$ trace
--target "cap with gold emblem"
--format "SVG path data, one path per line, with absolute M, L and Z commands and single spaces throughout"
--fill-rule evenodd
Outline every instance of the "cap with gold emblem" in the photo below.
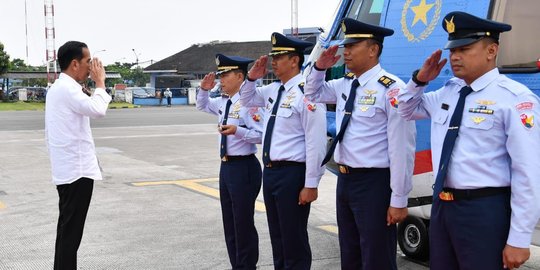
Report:
M 511 31 L 511 25 L 481 18 L 472 15 L 464 12 L 455 11 L 447 14 L 442 22 L 443 29 L 449 34 L 448 41 L 444 49 L 450 49 L 471 44 L 485 37 L 489 37 L 498 41 L 500 32 Z
M 287 37 L 279 33 L 273 32 L 271 37 L 272 47 L 272 51 L 268 54 L 271 56 L 276 55 L 296 52 L 297 53 L 303 54 L 305 49 L 309 47 L 314 45 L 313 43 L 302 40 L 292 37 Z
M 346 18 L 342 20 L 341 29 L 344 34 L 344 39 L 340 45 L 344 45 L 358 42 L 367 39 L 375 39 L 383 43 L 384 37 L 393 35 L 394 30 L 382 27 L 377 25 L 373 25 L 365 23 L 350 18 Z
M 216 63 L 218 71 L 215 73 L 219 75 L 226 72 L 238 69 L 243 71 L 245 74 L 247 71 L 249 63 L 253 62 L 254 60 L 246 58 L 235 56 L 226 56 L 222 54 L 216 54 Z

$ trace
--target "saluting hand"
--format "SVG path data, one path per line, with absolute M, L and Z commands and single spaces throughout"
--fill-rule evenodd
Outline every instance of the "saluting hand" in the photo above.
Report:
M 514 269 L 518 268 L 529 259 L 530 255 L 530 251 L 529 248 L 519 248 L 511 246 L 507 244 L 504 249 L 503 252 L 503 264 L 505 269 Z
M 417 75 L 417 80 L 423 82 L 427 83 L 437 77 L 444 66 L 447 62 L 446 58 L 441 61 L 442 50 L 438 49 L 440 50 L 435 51 L 431 56 L 427 58 L 422 67 Z
M 93 58 L 91 62 L 90 71 L 90 77 L 96 84 L 96 88 L 100 88 L 105 89 L 105 70 L 103 66 L 101 61 L 97 58 Z
M 211 72 L 206 75 L 205 76 L 201 82 L 200 86 L 200 90 L 201 89 L 205 91 L 208 91 L 214 88 L 216 84 L 215 79 L 215 73 Z
M 247 77 L 251 80 L 256 80 L 264 77 L 267 73 L 268 72 L 266 66 L 267 68 L 268 56 L 266 55 L 262 55 L 264 56 L 259 57 L 251 68 L 249 72 Z
M 323 51 L 319 58 L 316 62 L 315 65 L 318 69 L 323 69 L 321 70 L 327 69 L 331 67 L 337 63 L 341 56 L 340 55 L 336 56 L 336 54 L 338 50 L 338 46 L 334 45 Z
M 305 205 L 314 201 L 318 198 L 318 189 L 316 188 L 308 188 L 304 187 L 300 192 L 299 196 L 299 200 L 298 204 L 301 205 Z

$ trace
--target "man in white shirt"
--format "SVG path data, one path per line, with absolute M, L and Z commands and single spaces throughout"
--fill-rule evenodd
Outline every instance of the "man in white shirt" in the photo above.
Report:
M 87 45 L 81 42 L 69 41 L 60 47 L 58 51 L 58 61 L 62 73 L 48 91 L 46 99 L 46 113 L 45 117 L 46 139 L 50 157 L 53 183 L 57 185 L 59 197 L 59 216 L 55 251 L 54 270 L 64 269 L 69 270 L 77 269 L 77 251 L 81 241 L 86 217 L 92 194 L 94 180 L 103 180 L 96 155 L 90 125 L 90 118 L 104 117 L 111 98 L 105 91 L 105 71 L 100 60 L 96 58 L 92 60 Z M 81 83 L 85 82 L 89 76 L 95 83 L 96 88 L 93 94 L 84 93 Z

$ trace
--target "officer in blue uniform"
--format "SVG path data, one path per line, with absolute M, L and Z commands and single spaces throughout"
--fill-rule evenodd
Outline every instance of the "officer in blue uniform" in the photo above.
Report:
M 200 89 L 197 95 L 197 109 L 219 116 L 219 133 L 221 165 L 219 181 L 220 187 L 220 199 L 226 244 L 232 269 L 256 269 L 259 254 L 258 243 L 258 235 L 254 223 L 254 212 L 255 202 L 260 190 L 262 178 L 261 166 L 255 155 L 257 150 L 255 145 L 261 143 L 262 135 L 262 116 L 258 108 L 250 108 L 241 105 L 239 89 L 244 81 L 248 65 L 254 60 L 235 56 L 227 56 L 217 53 L 216 62 L 222 90 L 226 95 L 216 98 L 209 98 L 208 90 L 214 88 L 216 74 L 212 73 L 207 74 L 202 81 Z
M 339 46 L 332 46 L 323 52 L 306 76 L 305 95 L 310 101 L 336 104 L 337 135 L 327 154 L 326 163 L 336 148 L 335 159 L 339 169 L 336 199 L 342 269 L 397 269 L 396 260 L 396 224 L 406 218 L 408 194 L 412 188 L 412 175 L 413 171 L 416 133 L 414 121 L 407 122 L 398 115 L 397 93 L 406 85 L 400 79 L 384 70 L 379 63 L 384 38 L 393 34 L 393 30 L 347 18 L 342 21 L 342 30 L 346 35 L 341 44 L 344 48 L 343 56 L 347 69 L 351 71 L 342 78 L 325 82 L 325 70 L 336 64 L 340 57 L 336 55 Z
M 263 146 L 263 191 L 272 246 L 275 269 L 310 269 L 312 258 L 308 237 L 307 226 L 311 202 L 317 199 L 318 193 L 317 188 L 325 168 L 320 166 L 324 154 L 326 142 L 325 109 L 304 99 L 303 90 L 303 78 L 300 72 L 304 59 L 304 50 L 313 44 L 298 39 L 286 37 L 278 33 L 273 33 L 271 37 L 272 43 L 272 70 L 280 80 L 269 85 L 258 88 L 255 87 L 255 80 L 263 77 L 267 72 L 266 67 L 269 56 L 261 56 L 255 63 L 248 74 L 248 79 L 241 89 L 241 101 L 243 105 L 263 107 L 265 112 L 265 124 Z
M 400 115 L 408 119 L 418 119 L 431 118 L 431 142 L 433 163 L 436 176 L 430 226 L 430 243 L 431 269 L 514 269 L 523 264 L 530 255 L 529 248 L 533 231 L 540 215 L 540 154 L 540 131 L 533 121 L 540 116 L 540 99 L 525 86 L 499 73 L 496 64 L 500 33 L 511 30 L 511 25 L 483 19 L 463 12 L 452 12 L 444 17 L 443 27 L 449 36 L 445 48 L 450 50 L 450 64 L 455 77 L 446 82 L 443 87 L 436 91 L 424 93 L 427 84 L 438 76 L 447 60 L 441 60 L 441 50 L 435 51 L 425 62 L 420 70 L 415 71 L 406 88 L 398 95 Z

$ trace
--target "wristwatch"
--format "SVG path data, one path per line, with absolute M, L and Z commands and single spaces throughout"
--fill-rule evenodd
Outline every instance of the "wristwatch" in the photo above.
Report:
M 428 85 L 428 82 L 423 82 L 418 80 L 417 77 L 418 74 L 420 70 L 419 69 L 415 70 L 412 74 L 412 81 L 418 86 L 424 86 Z

